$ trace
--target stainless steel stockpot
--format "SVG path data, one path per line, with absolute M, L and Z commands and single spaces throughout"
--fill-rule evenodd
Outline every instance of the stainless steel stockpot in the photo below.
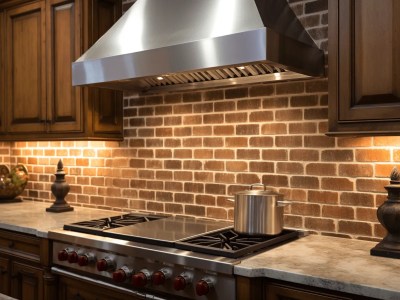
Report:
M 283 200 L 283 195 L 278 193 L 271 189 L 267 189 L 265 185 L 261 184 L 251 184 L 249 190 L 242 191 L 235 194 L 234 221 L 234 230 L 239 233 L 249 235 L 278 235 L 283 229 L 283 222 L 284 206 L 291 203 Z M 252 189 L 256 186 L 263 186 L 263 189 Z

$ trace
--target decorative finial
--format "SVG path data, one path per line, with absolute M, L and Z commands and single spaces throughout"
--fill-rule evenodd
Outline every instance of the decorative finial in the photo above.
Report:
M 56 199 L 52 206 L 48 208 L 46 208 L 46 211 L 51 212 L 59 212 L 72 211 L 73 209 L 64 199 L 68 193 L 70 189 L 69 185 L 65 180 L 65 173 L 63 169 L 63 164 L 61 159 L 60 159 L 57 165 L 57 171 L 55 174 L 56 178 L 54 182 L 51 187 L 51 190 Z
M 400 173 L 397 168 L 396 166 L 395 166 L 392 171 L 390 175 L 391 184 L 392 183 L 398 183 L 399 185 L 400 181 Z

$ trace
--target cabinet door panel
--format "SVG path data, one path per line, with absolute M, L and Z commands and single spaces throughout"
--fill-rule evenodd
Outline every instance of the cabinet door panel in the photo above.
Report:
M 22 263 L 16 262 L 12 262 L 12 266 L 11 268 L 12 272 L 11 277 L 11 296 L 18 299 L 31 300 L 39 300 L 43 299 L 43 274 L 42 270 L 30 266 Z
M 43 2 L 37 2 L 7 11 L 6 16 L 6 33 L 7 37 L 6 50 L 6 84 L 7 118 L 8 128 L 10 132 L 36 132 L 45 130 L 46 111 L 45 102 L 46 92 L 44 50 L 44 6 Z
M 123 110 L 122 103 L 122 92 L 102 89 L 89 88 L 89 98 L 93 99 L 94 110 L 93 125 L 93 130 L 95 134 L 104 133 L 122 133 L 122 119 L 121 115 Z M 101 37 L 118 19 L 121 15 L 121 2 L 114 0 L 95 0 L 93 3 L 93 26 L 92 31 L 93 43 Z
M 10 290 L 10 286 L 9 277 L 10 276 L 9 271 L 9 260 L 6 258 L 0 258 L 0 293 L 4 294 L 9 295 Z
M 47 13 L 46 27 L 47 33 L 47 49 L 48 87 L 48 97 L 47 101 L 48 109 L 48 118 L 50 121 L 50 132 L 63 131 L 82 131 L 81 113 L 82 109 L 80 88 L 72 87 L 72 80 L 71 63 L 79 57 L 80 41 L 79 37 L 80 23 L 80 18 L 79 9 L 80 1 L 74 0 L 67 1 L 63 0 L 51 0 L 47 2 L 46 15 Z

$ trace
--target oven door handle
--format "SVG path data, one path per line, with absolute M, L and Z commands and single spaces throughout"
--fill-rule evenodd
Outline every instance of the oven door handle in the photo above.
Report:
M 140 292 L 133 290 L 128 289 L 123 287 L 115 286 L 109 283 L 99 280 L 94 279 L 84 276 L 76 274 L 72 272 L 61 269 L 57 267 L 51 267 L 52 274 L 53 273 L 59 275 L 64 276 L 93 284 L 104 287 L 110 289 L 137 297 L 141 299 L 165 300 L 167 300 L 166 298 L 162 298 L 151 294 Z

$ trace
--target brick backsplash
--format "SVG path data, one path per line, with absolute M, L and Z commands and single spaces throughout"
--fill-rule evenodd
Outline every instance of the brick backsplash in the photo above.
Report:
M 67 199 L 71 204 L 125 211 L 136 210 L 219 219 L 232 219 L 234 206 L 228 197 L 256 182 L 261 182 L 277 190 L 294 203 L 285 208 L 285 225 L 310 230 L 317 233 L 365 239 L 381 238 L 385 231 L 376 219 L 376 209 L 386 198 L 385 187 L 392 167 L 400 161 L 400 138 L 392 137 L 334 138 L 325 136 L 327 128 L 327 78 L 289 82 L 270 83 L 179 93 L 168 93 L 139 97 L 126 95 L 124 99 L 124 128 L 125 138 L 123 142 L 28 142 L 0 143 L 1 159 L 3 163 L 25 163 L 30 171 L 30 181 L 23 195 L 27 199 L 38 201 L 54 201 L 50 191 L 58 160 L 62 157 L 71 189 Z M 319 46 L 326 51 L 327 39 L 327 0 L 289 0 L 290 4 Z M 134 1 L 123 1 L 125 11 Z

